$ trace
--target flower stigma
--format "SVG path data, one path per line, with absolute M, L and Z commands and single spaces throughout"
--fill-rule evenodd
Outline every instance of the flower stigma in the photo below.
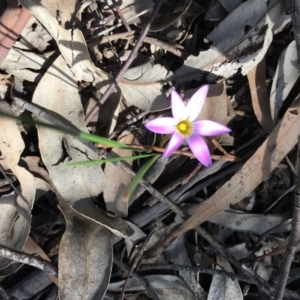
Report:
M 184 120 L 180 122 L 176 125 L 176 126 L 179 133 L 184 137 L 189 137 L 191 135 L 193 126 L 192 127 L 192 123 L 188 120 Z

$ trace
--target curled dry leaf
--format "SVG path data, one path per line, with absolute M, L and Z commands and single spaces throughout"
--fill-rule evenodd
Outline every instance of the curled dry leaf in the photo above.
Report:
M 270 100 L 271 113 L 273 121 L 276 121 L 277 116 L 280 108 L 281 108 L 283 102 L 287 97 L 293 87 L 299 76 L 300 72 L 298 67 L 297 56 L 297 52 L 296 48 L 295 41 L 292 41 L 282 53 L 280 56 L 271 89 Z
M 266 63 L 264 58 L 261 62 L 256 65 L 247 75 L 251 96 L 253 108 L 255 114 L 259 122 L 265 131 L 269 133 L 271 132 L 274 126 L 274 122 L 272 120 L 269 102 L 269 96 L 266 84 L 266 79 L 265 75 L 266 71 Z
M 25 52 L 21 49 L 11 48 L 6 58 L 0 66 L 2 70 L 4 70 L 8 73 L 12 74 L 22 79 L 32 82 L 36 81 L 39 74 L 32 70 L 40 70 L 42 66 L 47 68 L 48 64 L 46 63 L 47 59 L 47 56 L 43 54 L 36 54 L 33 52 Z
M 104 198 L 106 205 L 107 210 L 113 212 L 118 216 L 123 217 L 127 216 L 128 212 L 128 197 L 124 197 L 124 193 L 131 181 L 131 176 L 120 168 L 116 166 L 111 163 L 107 163 L 104 170 L 105 180 L 103 191 Z M 111 150 L 118 156 L 132 156 L 132 150 L 128 150 L 119 148 L 115 148 Z M 134 135 L 127 132 L 128 133 L 118 141 L 125 144 L 131 144 L 134 139 Z M 131 163 L 129 161 L 125 162 L 128 167 L 131 167 Z
M 80 213 L 109 228 L 115 233 L 123 237 L 130 234 L 132 230 L 122 219 L 114 218 L 110 218 L 101 214 L 100 211 L 96 210 L 92 199 L 96 197 L 103 191 L 104 179 L 104 175 L 101 166 L 97 165 L 84 167 L 69 167 L 65 165 L 66 161 L 79 161 L 94 160 L 98 159 L 97 154 L 89 147 L 75 138 L 61 132 L 38 126 L 39 146 L 43 161 L 47 168 L 52 181 L 57 191 L 67 203 Z M 77 81 L 62 57 L 60 55 L 48 70 L 39 83 L 33 96 L 33 103 L 37 104 L 50 112 L 56 114 L 68 124 L 72 123 L 79 129 L 86 132 L 87 131 L 83 123 L 83 111 L 77 87 Z
M 36 18 L 32 15 L 31 17 L 24 29 L 22 31 L 20 37 L 20 39 L 15 42 L 14 47 L 15 48 L 25 50 L 31 50 L 36 49 L 39 51 L 44 51 L 49 45 L 48 41 L 49 42 L 52 38 L 49 34 Z M 25 53 L 28 54 L 28 52 Z
M 210 288 L 207 300 L 226 300 L 228 299 L 243 300 L 244 298 L 242 294 L 241 289 L 237 280 L 237 279 L 232 280 L 230 277 L 226 276 L 218 275 L 214 275 L 213 278 Z M 227 261 L 223 258 L 218 256 L 217 258 L 217 262 L 218 264 L 217 269 L 222 269 L 218 266 L 220 266 L 225 270 L 229 272 L 233 272 L 233 271 L 228 261 Z
M 61 300 L 85 300 L 102 299 L 106 291 L 110 277 L 112 265 L 112 244 L 109 230 L 102 226 L 97 224 L 90 220 L 81 216 L 66 205 L 61 206 L 66 222 L 66 230 L 60 243 L 59 256 L 59 283 L 60 289 L 59 291 Z
M 220 214 L 210 219 L 209 222 L 222 226 L 233 229 L 237 231 L 242 231 L 249 232 L 257 234 L 262 234 L 266 232 L 272 228 L 276 226 L 281 224 L 283 225 L 271 232 L 277 232 L 275 233 L 290 231 L 291 227 L 291 224 L 282 224 L 284 222 L 288 220 L 288 216 L 276 215 L 247 214 L 240 211 L 225 211 Z
M 38 0 L 20 0 L 19 2 L 31 12 L 44 26 L 55 40 L 64 59 L 71 69 L 78 81 L 83 81 L 93 82 L 97 89 L 101 88 L 110 82 L 111 79 L 108 74 L 95 67 L 90 58 L 88 50 L 83 36 L 80 30 L 76 29 L 69 31 L 61 27 L 58 22 Z
M 140 65 L 130 69 L 124 74 L 124 78 L 119 84 L 123 95 L 127 102 L 141 109 L 148 111 L 152 111 L 164 109 L 170 106 L 170 102 L 165 95 L 163 90 L 160 81 L 165 79 L 170 72 L 164 67 L 158 64 L 154 64 L 152 61 L 148 61 Z
M 212 43 L 211 47 L 208 51 L 202 52 L 197 56 L 189 56 L 183 66 L 176 71 L 174 78 L 182 80 L 193 79 L 199 71 L 204 71 L 211 72 L 209 76 L 209 80 L 214 80 L 219 76 L 227 78 L 240 70 L 244 76 L 258 63 L 262 60 L 273 38 L 272 30 L 279 27 L 289 17 L 281 18 L 285 13 L 285 8 L 281 1 L 277 0 L 267 1 L 255 0 L 251 0 L 245 2 L 236 9 L 223 20 L 207 37 Z M 235 34 L 228 38 L 228 33 L 235 27 Z
M 170 275 L 161 275 L 155 274 L 157 275 L 149 275 L 144 277 L 149 283 L 155 292 L 159 299 L 164 300 L 194 300 L 194 296 L 187 285 L 183 280 L 176 276 Z M 143 291 L 144 287 L 140 285 L 139 281 L 134 278 L 130 278 L 127 283 L 126 287 L 126 291 L 130 292 L 131 291 Z M 119 282 L 109 284 L 108 291 L 114 292 L 119 294 L 125 282 L 124 280 Z
M 219 82 L 221 83 L 215 84 L 210 86 L 208 93 L 207 98 L 199 115 L 196 120 L 211 120 L 223 124 L 227 124 L 233 117 L 235 115 L 232 108 L 227 95 L 226 90 L 226 86 L 224 82 Z M 193 95 L 196 89 L 186 91 L 186 95 L 189 99 Z
M 18 165 L 21 153 L 23 152 L 25 146 L 17 124 L 15 120 L 3 117 L 0 117 L 0 149 L 3 159 L 2 164 L 16 176 L 20 184 L 20 192 L 26 200 L 17 195 L 13 192 L 8 195 L 3 195 L 0 199 L 0 244 L 18 250 L 22 250 L 29 233 L 31 221 L 31 211 L 35 197 L 36 187 L 35 181 L 33 175 L 24 168 Z M 0 102 L 0 110 L 10 114 L 12 114 L 8 104 L 4 102 Z M 1 257 L 0 260 L 0 269 L 7 267 L 11 262 L 11 260 Z

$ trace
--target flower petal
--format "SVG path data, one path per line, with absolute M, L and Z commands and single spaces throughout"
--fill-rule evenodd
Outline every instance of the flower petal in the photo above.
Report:
M 184 139 L 185 138 L 178 133 L 176 132 L 175 131 L 171 138 L 167 146 L 166 147 L 164 152 L 162 158 L 166 158 L 170 156 L 173 152 L 177 150 L 183 142 Z
M 188 118 L 190 121 L 194 121 L 196 119 L 200 112 L 202 108 L 205 101 L 206 97 L 209 87 L 209 85 L 203 85 L 198 89 L 196 93 L 194 93 L 187 105 L 186 108 L 188 116 Z
M 174 118 L 177 122 L 183 120 L 187 118 L 187 112 L 186 107 L 180 95 L 174 90 L 173 90 L 171 94 L 171 103 L 172 113 Z
M 199 121 L 194 121 L 193 124 L 193 134 L 198 134 L 204 136 L 213 136 L 225 134 L 231 132 L 231 129 L 219 123 L 213 121 L 207 120 L 201 120 Z
M 145 124 L 145 126 L 147 129 L 156 133 L 165 134 L 169 134 L 173 133 L 176 129 L 176 125 L 177 123 L 174 118 L 166 117 L 162 117 L 164 118 L 158 118 L 150 121 Z
M 209 167 L 213 164 L 212 163 L 210 153 L 207 145 L 203 138 L 201 136 L 193 135 L 191 137 L 187 139 L 187 142 L 191 150 L 195 156 L 204 166 Z

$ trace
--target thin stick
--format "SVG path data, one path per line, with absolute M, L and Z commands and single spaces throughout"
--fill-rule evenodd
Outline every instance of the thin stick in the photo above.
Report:
M 152 287 L 149 283 L 147 279 L 138 274 L 137 272 L 133 271 L 132 271 L 131 275 L 139 281 L 144 287 L 149 294 L 151 298 L 151 299 L 155 300 L 159 300 L 159 299 L 156 294 Z M 115 264 L 123 269 L 128 272 L 130 271 L 130 267 L 126 264 L 122 262 L 122 264 L 114 255 L 113 260 Z
M 132 272 L 138 267 L 139 263 L 140 263 L 145 251 L 146 251 L 146 245 L 149 241 L 153 234 L 157 228 L 157 224 L 156 226 L 155 223 L 147 237 L 144 241 L 137 254 L 134 259 L 129 271 L 125 282 L 120 295 L 118 299 L 123 300 L 125 293 L 126 286 L 128 281 L 131 276 Z
M 101 105 L 103 105 L 108 98 L 112 92 L 116 87 L 116 85 L 123 76 L 137 56 L 138 49 L 140 48 L 142 44 L 144 39 L 148 33 L 149 29 L 155 18 L 163 2 L 163 0 L 158 0 L 156 3 L 152 13 L 146 25 L 139 38 L 128 59 L 119 72 L 115 79 L 110 85 L 106 91 L 98 102 L 86 117 L 85 122 L 86 126 L 92 119 L 99 110 Z
M 298 174 L 295 193 L 294 211 L 293 215 L 292 224 L 292 228 L 290 237 L 287 249 L 282 261 L 280 269 L 278 273 L 278 281 L 276 285 L 276 289 L 275 294 L 273 300 L 282 300 L 287 282 L 292 262 L 293 262 L 294 256 L 297 249 L 297 246 L 300 239 L 300 135 L 298 138 Z
M 22 252 L 18 251 L 2 245 L 0 245 L 0 256 L 16 261 L 22 263 L 35 267 L 42 270 L 50 275 L 57 277 L 58 275 L 57 271 L 51 263 L 39 257 L 40 256 L 26 254 Z
M 115 0 L 112 0 L 113 5 L 122 21 L 128 32 L 132 31 L 131 30 L 128 24 L 126 19 L 125 18 L 121 10 Z
M 211 155 L 212 159 L 217 160 L 223 160 L 228 161 L 237 162 L 241 161 L 241 158 L 235 156 L 227 153 L 223 156 L 224 155 Z M 165 148 L 156 146 L 144 145 L 138 145 L 126 144 L 129 146 L 136 149 L 140 149 L 151 150 L 162 153 L 163 152 L 165 151 Z M 194 154 L 190 151 L 181 150 L 177 150 L 172 153 L 174 154 L 186 156 L 190 158 L 195 158 Z M 105 145 L 97 144 L 97 147 L 106 148 L 112 148 L 110 147 Z

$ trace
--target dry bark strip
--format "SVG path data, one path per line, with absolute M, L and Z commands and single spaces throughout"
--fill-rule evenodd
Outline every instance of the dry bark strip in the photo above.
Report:
M 280 162 L 291 150 L 296 144 L 298 140 L 298 136 L 300 132 L 300 115 L 295 105 L 286 112 L 283 118 L 274 129 L 268 138 L 249 160 L 245 163 L 243 167 L 213 195 L 199 206 L 189 219 L 183 223 L 179 229 L 167 237 L 165 241 L 166 243 L 171 240 L 190 230 L 195 228 L 204 222 L 226 210 L 231 205 L 240 201 L 252 191 L 277 167 Z

